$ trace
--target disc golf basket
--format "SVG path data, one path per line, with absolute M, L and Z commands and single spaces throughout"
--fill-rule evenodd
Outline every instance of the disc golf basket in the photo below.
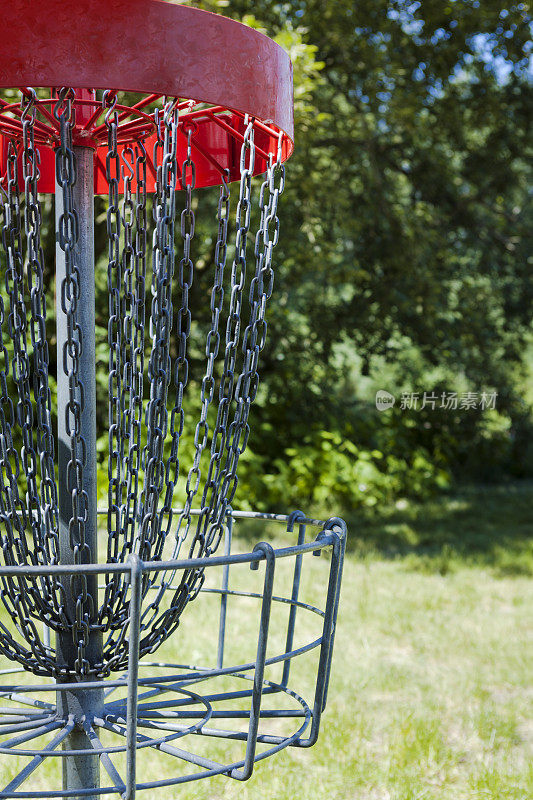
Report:
M 233 511 L 238 464 L 248 440 L 250 409 L 258 390 L 258 362 L 267 331 L 266 314 L 274 283 L 274 252 L 279 236 L 278 201 L 284 187 L 284 162 L 292 151 L 292 77 L 289 57 L 266 36 L 226 18 L 159 0 L 97 0 L 68 4 L 56 0 L 12 1 L 2 6 L 3 42 L 0 52 L 0 224 L 2 232 L 0 251 L 0 652 L 14 665 L 2 673 L 0 720 L 0 775 L 7 776 L 1 798 L 95 797 L 114 793 L 131 800 L 137 789 L 156 789 L 215 775 L 247 780 L 256 762 L 286 748 L 314 745 L 327 697 L 346 531 L 342 520 L 316 521 L 297 511 L 287 516 Z M 195 226 L 202 207 L 202 187 L 219 187 L 213 242 L 208 322 L 203 334 L 205 364 L 201 381 L 188 379 L 196 310 L 192 302 Z M 95 194 L 104 196 L 107 249 L 107 364 L 96 362 L 94 222 Z M 286 547 L 260 542 L 249 552 L 232 552 L 232 526 L 241 519 L 283 522 L 288 533 Z M 97 374 L 107 379 L 108 485 L 105 509 L 97 507 Z M 313 576 L 313 604 L 301 600 L 300 585 L 311 554 L 331 550 L 323 598 Z M 310 702 L 289 685 L 293 663 L 308 653 L 315 658 Z M 45 261 L 43 242 L 50 228 L 55 239 L 55 282 Z M 315 635 L 300 635 L 296 622 L 306 615 L 320 622 Z M 213 659 L 195 667 L 186 662 L 200 658 L 202 636 L 212 644 Z M 145 658 L 172 645 L 173 664 Z M 181 635 L 190 617 L 193 646 L 188 656 Z M 42 198 L 54 194 L 54 216 L 48 220 Z M 282 629 L 271 626 L 277 608 L 286 609 Z M 246 655 L 244 632 L 253 630 L 253 653 Z M 274 593 L 274 578 L 280 574 L 288 589 Z M 261 585 L 250 583 L 256 571 L 265 562 Z M 186 399 L 197 392 L 196 417 Z M 46 295 L 55 287 L 55 315 Z M 60 763 L 63 784 L 52 785 Z M 241 748 L 228 758 L 226 744 Z M 186 434 L 193 443 L 183 452 Z

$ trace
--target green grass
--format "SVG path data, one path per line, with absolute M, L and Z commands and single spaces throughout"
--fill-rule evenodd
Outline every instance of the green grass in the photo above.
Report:
M 480 566 L 489 568 L 496 575 L 522 575 L 533 576 L 533 483 L 524 481 L 499 485 L 469 486 L 423 503 L 401 500 L 375 515 L 355 516 L 350 521 L 349 550 L 359 557 L 374 557 L 387 559 L 404 558 L 413 569 L 444 574 L 450 570 L 464 566 Z
M 527 514 L 532 486 L 472 490 L 423 505 L 397 508 L 352 534 L 346 564 L 329 700 L 317 746 L 309 750 L 289 749 L 257 765 L 252 779 L 245 784 L 221 777 L 138 796 L 147 800 L 294 800 L 527 800 L 533 797 L 533 583 L 525 567 L 531 559 Z M 217 622 L 215 598 L 207 596 L 189 606 L 176 636 L 156 657 L 197 662 L 205 661 Z M 230 604 L 229 627 L 240 632 L 229 644 L 228 663 L 253 653 L 258 604 L 248 599 Z M 303 598 L 318 601 L 328 566 L 328 558 L 308 558 L 305 565 Z M 155 779 L 174 774 L 179 763 L 158 753 L 141 758 L 139 779 Z M 295 667 L 293 687 L 311 699 L 313 658 Z M 242 743 L 219 743 L 214 739 L 201 739 L 201 751 L 223 759 Z M 261 584 L 263 568 L 257 573 L 235 570 L 231 579 L 248 589 Z M 299 635 L 301 642 L 318 634 L 313 617 L 299 612 Z M 272 624 L 273 652 L 283 640 L 284 611 L 276 610 Z M 37 786 L 51 786 L 54 770 L 35 772 Z M 289 564 L 279 564 L 278 591 L 287 586 Z M 249 525 L 240 547 L 248 549 L 252 535 Z M 271 537 L 258 526 L 253 540 Z M 6 757 L 2 756 L 2 780 L 7 781 Z M 429 545 L 430 532 L 439 539 L 439 547 Z M 269 677 L 280 677 L 277 667 Z

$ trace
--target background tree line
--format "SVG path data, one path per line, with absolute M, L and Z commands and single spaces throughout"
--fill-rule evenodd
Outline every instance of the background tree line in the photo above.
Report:
M 242 459 L 237 505 L 286 509 L 297 505 L 345 509 L 374 506 L 401 496 L 422 496 L 450 485 L 456 479 L 480 480 L 525 477 L 533 473 L 531 306 L 533 299 L 531 231 L 531 174 L 532 54 L 531 18 L 527 4 L 471 0 L 408 2 L 401 0 L 292 0 L 282 3 L 259 0 L 208 0 L 190 4 L 233 17 L 267 33 L 289 52 L 295 67 L 296 148 L 287 166 L 286 190 L 280 201 L 281 237 L 275 256 L 275 288 L 268 312 L 268 340 L 260 361 L 261 384 L 252 414 L 249 447 Z M 190 413 L 197 409 L 204 354 L 216 235 L 217 189 L 195 192 L 196 230 L 192 250 L 196 272 L 190 296 L 193 318 L 190 347 Z M 96 198 L 98 407 L 102 487 L 107 473 L 107 328 L 108 320 L 106 199 Z M 433 393 L 497 392 L 496 409 L 399 408 L 401 392 Z M 53 315 L 54 240 L 52 198 L 43 196 L 46 285 L 50 287 L 49 314 Z M 193 454 L 194 417 L 184 428 L 182 464 L 186 474 Z M 386 389 L 398 398 L 394 408 L 378 413 L 374 402 L 377 389 Z M 54 372 L 55 342 L 51 335 L 50 352 Z
M 311 502 L 370 506 L 401 494 L 425 494 L 458 479 L 482 480 L 529 476 L 533 468 L 530 380 L 530 332 L 532 296 L 531 197 L 532 32 L 529 8 L 526 3 L 363 0 L 269 2 L 226 0 L 192 4 L 228 15 L 264 30 L 288 50 L 295 64 L 296 149 L 287 166 L 287 188 L 281 202 L 282 232 L 278 251 L 275 292 L 269 312 L 269 339 L 262 361 L 262 391 L 255 411 L 241 498 L 272 505 Z M 376 389 L 400 392 L 497 391 L 497 410 L 399 409 L 377 413 L 374 402 Z

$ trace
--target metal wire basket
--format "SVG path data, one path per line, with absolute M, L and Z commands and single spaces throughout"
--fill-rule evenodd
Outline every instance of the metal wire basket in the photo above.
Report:
M 114 793 L 126 798 L 134 797 L 136 789 L 159 789 L 221 774 L 241 781 L 250 778 L 255 763 L 289 747 L 309 748 L 317 741 L 321 717 L 326 705 L 342 571 L 346 530 L 342 520 L 316 521 L 296 512 L 289 516 L 229 511 L 225 528 L 224 554 L 200 559 L 145 563 L 133 555 L 126 564 L 116 564 L 114 570 L 127 578 L 130 589 L 130 616 L 125 633 L 128 644 L 127 672 L 110 679 L 83 682 L 23 684 L 0 687 L 6 705 L 0 710 L 3 739 L 0 754 L 28 758 L 28 762 L 0 793 L 0 797 L 50 798 L 73 796 L 73 788 L 17 791 L 39 766 L 41 771 L 55 758 L 86 780 L 92 776 L 94 756 L 87 756 L 86 737 L 103 768 L 108 781 L 98 788 L 76 789 L 76 796 L 85 797 Z M 212 637 L 213 663 L 200 666 L 160 662 L 139 662 L 139 638 L 143 611 L 141 586 L 144 574 L 152 575 L 156 589 L 163 574 L 171 570 L 178 580 L 181 572 L 198 567 L 221 573 L 220 586 L 208 585 L 200 589 L 198 612 L 205 623 L 204 598 L 220 598 L 217 613 L 212 601 L 207 612 L 219 634 Z M 263 541 L 250 552 L 231 553 L 233 523 L 244 519 L 271 520 L 285 525 L 291 536 L 287 546 L 275 548 Z M 301 600 L 300 585 L 308 558 L 331 549 L 325 585 L 313 604 Z M 312 671 L 306 666 L 306 685 L 314 685 L 307 700 L 290 685 L 291 667 L 317 651 Z M 241 650 L 244 638 L 253 642 L 252 627 L 257 625 L 255 652 L 247 662 L 228 664 L 224 653 L 229 639 Z M 202 751 L 198 741 L 205 738 L 233 744 L 228 760 L 218 760 Z M 245 567 L 255 570 L 265 561 L 264 579 L 245 590 L 238 588 Z M 309 640 L 298 636 L 297 619 L 304 614 L 317 618 L 316 635 Z M 284 645 L 277 649 L 268 641 L 274 607 L 289 608 L 280 625 L 279 618 L 275 638 Z M 171 765 L 160 767 L 165 777 L 148 779 L 153 773 L 153 749 L 166 755 Z M 290 594 L 284 596 L 273 593 L 276 568 L 284 564 L 284 583 L 290 587 Z M 80 567 L 48 567 L 47 574 L 75 574 Z M 90 573 L 103 575 L 107 565 L 92 565 Z M 0 575 L 16 574 L 17 567 L 1 567 Z M 318 528 L 318 536 L 306 541 L 307 529 Z M 30 574 L 44 575 L 43 567 L 30 568 Z M 256 609 L 238 607 L 244 601 L 258 605 Z M 228 603 L 235 603 L 229 623 Z M 317 583 L 313 580 L 313 596 L 319 594 Z M 12 669 L 2 673 L 11 679 Z

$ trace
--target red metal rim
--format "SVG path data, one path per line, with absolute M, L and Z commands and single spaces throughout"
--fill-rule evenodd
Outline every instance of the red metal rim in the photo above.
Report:
M 197 187 L 219 185 L 223 179 L 228 182 L 240 179 L 240 151 L 246 127 L 246 115 L 216 106 L 185 101 L 178 104 L 180 111 L 178 130 L 181 134 L 177 144 L 178 170 L 176 188 L 181 189 L 181 166 L 186 157 L 188 134 L 190 129 Z M 117 176 L 119 193 L 124 189 L 124 170 L 133 145 L 142 144 L 146 157 L 146 189 L 154 192 L 156 182 L 158 149 L 154 113 L 143 113 L 139 107 L 151 102 L 160 95 L 148 95 L 131 107 L 117 102 L 113 108 L 119 119 L 117 142 L 121 168 Z M 94 190 L 97 195 L 107 193 L 108 187 L 106 168 L 107 144 L 107 127 L 102 120 L 107 110 L 100 99 L 83 99 L 90 91 L 76 89 L 76 95 L 72 102 L 75 118 L 72 135 L 74 146 L 93 147 L 95 166 Z M 55 159 L 54 150 L 59 144 L 60 139 L 57 121 L 50 110 L 57 101 L 54 96 L 35 100 L 34 140 L 39 154 L 39 170 L 38 191 L 52 194 L 55 190 Z M 22 102 L 9 102 L 0 100 L 0 187 L 6 187 L 7 176 L 6 167 L 10 145 L 16 148 L 21 159 L 22 147 Z M 290 140 L 276 129 L 252 118 L 254 130 L 255 154 L 254 175 L 263 174 L 272 159 L 276 159 L 279 143 L 283 162 L 288 157 Z M 134 174 L 129 185 L 135 192 L 138 177 Z M 23 191 L 22 168 L 19 172 L 20 187 Z
M 259 32 L 228 18 L 162 0 L 86 0 L 82 3 L 66 3 L 62 0 L 42 0 L 38 3 L 29 3 L 25 0 L 10 0 L 2 9 L 3 30 L 10 30 L 0 49 L 0 87 L 34 86 L 41 87 L 76 86 L 85 89 L 109 89 L 136 92 L 155 97 L 168 96 L 194 101 L 181 117 L 182 124 L 195 122 L 195 147 L 200 167 L 196 185 L 205 186 L 220 183 L 220 170 L 229 170 L 230 181 L 238 177 L 238 157 L 246 114 L 254 118 L 259 157 L 256 172 L 265 171 L 269 152 L 276 156 L 280 131 L 283 161 L 291 154 L 293 131 L 292 66 L 288 55 L 274 42 Z M 128 133 L 123 142 L 142 138 L 148 151 L 152 144 L 145 129 L 148 116 L 139 107 L 123 126 Z M 46 141 L 46 122 L 43 118 L 38 144 L 41 150 L 53 146 L 53 137 Z M 40 191 L 53 191 L 45 179 L 47 154 L 43 153 Z M 6 123 L 0 128 L 12 138 L 16 138 L 16 125 Z M 102 127 L 92 143 L 98 148 Z M 76 101 L 80 106 L 92 102 L 81 98 Z M 105 191 L 101 177 L 97 191 Z
M 73 131 L 73 144 L 92 147 L 96 149 L 105 142 L 107 135 L 106 125 L 99 121 L 107 113 L 100 100 L 76 97 L 73 101 L 77 119 Z M 131 143 L 145 138 L 154 132 L 155 126 L 153 114 L 145 114 L 140 108 L 115 103 L 114 108 L 119 116 L 119 123 L 117 131 L 119 144 Z M 60 144 L 60 125 L 49 109 L 58 101 L 54 96 L 34 100 L 37 116 L 34 137 L 37 144 L 54 148 Z M 18 121 L 22 115 L 22 101 L 10 103 L 0 98 L 0 132 L 15 140 L 22 139 L 22 123 Z

